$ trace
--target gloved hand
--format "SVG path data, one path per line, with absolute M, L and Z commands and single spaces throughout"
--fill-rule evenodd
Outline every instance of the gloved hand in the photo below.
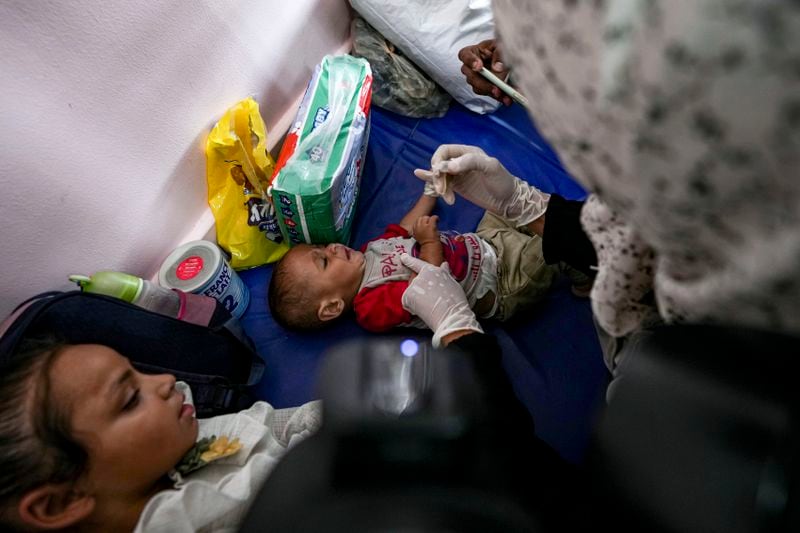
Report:
M 438 348 L 441 344 L 442 338 L 453 332 L 469 330 L 482 333 L 482 329 L 468 303 L 462 288 L 452 276 L 447 262 L 438 267 L 407 254 L 401 254 L 400 259 L 403 264 L 417 273 L 402 296 L 402 305 L 404 309 L 420 318 L 433 332 L 433 346 Z
M 425 194 L 430 195 L 431 188 L 449 204 L 454 204 L 454 192 L 475 204 L 507 220 L 518 227 L 523 226 L 545 214 L 550 195 L 539 190 L 509 173 L 497 159 L 489 156 L 478 147 L 463 145 L 442 145 L 435 152 L 431 161 L 431 170 L 415 169 L 415 175 L 426 182 Z

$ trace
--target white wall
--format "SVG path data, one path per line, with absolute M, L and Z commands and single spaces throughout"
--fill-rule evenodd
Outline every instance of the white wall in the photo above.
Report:
M 163 0 L 147 2 L 120 0 L 4 0 L 0 5 L 0 147 L 0 202 L 2 246 L 0 253 L 0 318 L 24 298 L 45 290 L 68 288 L 66 274 L 115 269 L 150 277 L 170 250 L 183 241 L 204 236 L 213 222 L 206 205 L 204 141 L 208 130 L 229 106 L 250 94 L 260 103 L 273 146 L 288 126 L 313 68 L 324 54 L 346 49 L 350 25 L 346 0 Z

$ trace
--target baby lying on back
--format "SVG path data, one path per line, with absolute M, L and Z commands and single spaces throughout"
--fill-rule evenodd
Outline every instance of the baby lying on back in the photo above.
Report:
M 360 326 L 372 331 L 383 331 L 399 326 L 426 327 L 402 307 L 402 296 L 415 273 L 400 261 L 400 255 L 406 253 L 438 266 L 446 261 L 454 278 L 462 285 L 469 303 L 478 317 L 506 320 L 518 310 L 540 301 L 552 283 L 558 269 L 544 263 L 540 237 L 523 234 L 499 217 L 486 212 L 475 233 L 441 233 L 438 229 L 438 216 L 429 216 L 436 202 L 435 198 L 423 195 L 399 223 L 390 225 L 382 235 L 370 241 L 359 252 L 341 244 L 294 246 L 275 267 L 269 287 L 268 301 L 273 317 L 284 327 L 297 330 L 314 330 L 353 310 Z

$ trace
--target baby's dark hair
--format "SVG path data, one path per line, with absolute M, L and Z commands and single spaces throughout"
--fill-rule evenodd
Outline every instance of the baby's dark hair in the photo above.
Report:
M 50 373 L 54 360 L 68 346 L 56 340 L 48 338 L 27 340 L 20 346 L 0 370 L 0 527 L 10 529 L 14 527 L 11 509 L 25 493 L 39 486 L 49 483 L 64 483 L 77 480 L 87 467 L 88 455 L 85 449 L 72 437 L 68 411 L 66 407 L 52 398 Z
M 302 331 L 310 331 L 319 329 L 326 325 L 317 315 L 317 303 L 313 290 L 299 278 L 298 274 L 289 268 L 287 258 L 291 251 L 274 266 L 268 292 L 268 304 L 272 315 L 276 322 L 286 329 Z

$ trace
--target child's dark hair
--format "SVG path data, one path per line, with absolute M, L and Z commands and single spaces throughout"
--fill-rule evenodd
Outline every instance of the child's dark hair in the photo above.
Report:
M 69 414 L 64 405 L 54 400 L 51 393 L 50 373 L 54 360 L 68 346 L 52 339 L 26 340 L 0 369 L 0 527 L 9 528 L 13 527 L 11 507 L 27 492 L 46 483 L 63 483 L 77 480 L 87 467 L 88 453 L 71 435 Z
M 317 330 L 327 324 L 319 319 L 317 313 L 317 303 L 312 292 L 295 273 L 290 270 L 286 257 L 277 263 L 274 267 L 268 291 L 268 302 L 271 313 L 276 322 L 286 329 L 304 331 Z

